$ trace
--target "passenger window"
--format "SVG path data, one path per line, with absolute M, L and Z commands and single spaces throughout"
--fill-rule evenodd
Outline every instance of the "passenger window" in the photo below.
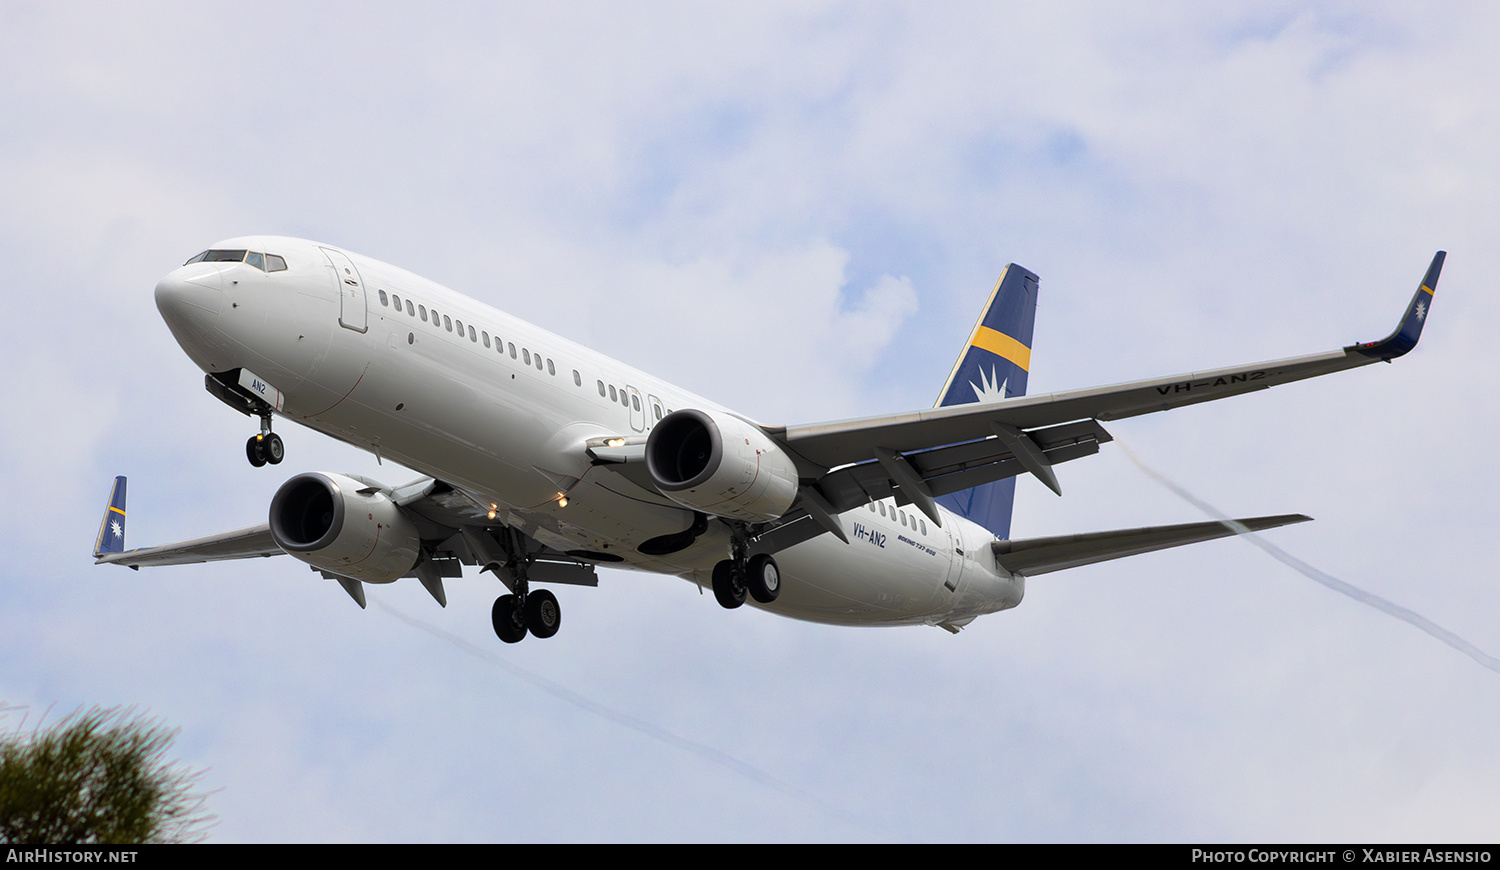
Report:
M 488 349 L 491 345 L 490 337 L 487 331 L 481 331 L 482 338 L 484 347 Z
M 534 358 L 535 366 L 539 371 L 543 369 L 543 359 L 538 353 Z
M 460 319 L 456 323 L 456 328 L 458 333 L 461 338 L 464 333 L 464 327 Z
M 402 303 L 398 295 L 392 294 L 392 298 L 394 306 L 398 312 L 402 309 Z
M 413 303 L 409 298 L 405 304 L 407 312 L 409 316 L 415 316 L 415 312 L 413 308 Z
M 420 315 L 420 319 L 424 322 L 428 322 L 428 316 L 426 308 L 422 305 L 418 305 Z
M 628 396 L 624 388 L 621 388 L 619 392 L 619 400 L 623 406 L 629 407 L 629 401 Z
M 546 362 L 548 374 L 555 376 L 555 370 L 552 359 L 548 359 Z
M 523 348 L 522 353 L 523 364 L 530 366 L 531 361 L 531 356 L 529 350 Z
M 608 389 L 609 391 L 609 399 L 613 402 L 618 400 L 617 392 L 616 388 L 611 384 Z
M 382 306 L 389 307 L 389 303 L 387 293 L 383 290 L 379 290 L 378 293 Z
M 509 343 L 508 346 L 509 355 L 514 360 L 517 356 L 517 349 L 513 343 Z
M 601 379 L 597 383 L 598 392 L 602 398 L 606 395 L 606 388 L 604 383 Z
M 925 524 L 925 520 L 919 520 L 920 528 L 921 533 L 925 536 L 927 533 L 927 528 Z
M 283 257 L 272 254 L 266 254 L 266 272 L 286 271 L 288 267 Z
M 653 406 L 653 410 L 654 418 L 655 422 L 660 422 L 662 418 L 662 409 L 658 406 Z
M 582 387 L 581 386 L 582 381 L 580 372 L 577 370 L 573 370 L 573 378 L 576 386 Z
M 468 331 L 471 342 L 477 342 L 478 340 L 474 327 L 471 324 L 468 328 Z M 486 336 L 486 346 L 488 346 L 488 340 Z
M 443 318 L 444 325 L 448 332 L 452 332 L 453 328 L 452 323 L 450 317 L 445 315 Z
M 879 505 L 879 511 L 881 516 L 884 517 L 886 516 L 886 510 L 882 501 Z
M 260 253 L 254 251 L 247 253 L 245 262 L 265 272 L 264 256 Z
M 641 409 L 639 396 L 632 394 L 630 398 L 631 400 L 631 406 L 633 410 L 640 411 Z

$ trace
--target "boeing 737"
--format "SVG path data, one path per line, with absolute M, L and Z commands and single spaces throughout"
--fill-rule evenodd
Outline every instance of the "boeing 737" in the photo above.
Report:
M 367 585 L 414 577 L 445 607 L 444 579 L 461 577 L 464 566 L 492 573 L 506 588 L 491 608 L 494 631 L 506 643 L 556 634 L 562 614 L 550 584 L 597 585 L 597 565 L 672 574 L 704 587 L 727 609 L 747 602 L 783 616 L 839 625 L 934 625 L 954 633 L 977 617 L 1019 605 L 1029 576 L 1310 519 L 1298 514 L 1166 526 L 1020 540 L 1009 537 L 1015 477 L 1029 473 L 1061 496 L 1055 465 L 1096 453 L 1111 437 L 1101 423 L 1227 397 L 1400 357 L 1418 341 L 1446 254 L 1438 251 L 1395 331 L 1385 339 L 1300 357 L 1076 391 L 1026 396 L 1039 278 L 1013 263 L 1005 268 L 932 409 L 808 425 L 766 425 L 406 271 L 332 246 L 284 237 L 256 236 L 221 241 L 165 276 L 155 288 L 156 306 L 183 350 L 204 371 L 208 393 L 260 423 L 245 452 L 255 467 L 281 464 L 286 450 L 272 423 L 289 419 L 421 473 L 420 479 L 395 487 L 359 475 L 308 471 L 289 478 L 272 497 L 267 523 L 163 546 L 125 550 L 126 478 L 117 477 L 94 550 L 97 562 L 138 568 L 289 554 L 340 585 L 363 608 Z

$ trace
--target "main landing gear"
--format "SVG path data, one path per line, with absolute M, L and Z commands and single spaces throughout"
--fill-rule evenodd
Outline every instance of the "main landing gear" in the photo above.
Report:
M 737 608 L 745 602 L 747 594 L 759 603 L 768 604 L 777 600 L 781 587 L 781 578 L 778 565 L 772 556 L 763 553 L 747 557 L 748 544 L 743 534 L 734 534 L 731 545 L 731 558 L 717 562 L 712 573 L 712 583 L 715 597 L 719 604 L 727 609 Z
M 528 632 L 539 638 L 549 638 L 556 634 L 560 626 L 560 607 L 554 595 L 548 590 L 542 589 L 520 595 L 508 594 L 498 597 L 492 608 L 492 625 L 499 639 L 507 643 L 516 643 L 525 638 Z
M 550 638 L 559 630 L 561 621 L 560 606 L 554 594 L 546 589 L 530 591 L 527 575 L 528 559 L 524 556 L 525 548 L 518 535 L 507 535 L 507 549 L 508 560 L 504 567 L 496 566 L 497 576 L 502 570 L 509 574 L 513 593 L 499 596 L 492 605 L 492 625 L 497 636 L 505 643 L 518 643 L 529 633 L 539 638 Z
M 246 444 L 246 454 L 251 465 L 258 468 L 268 464 L 276 465 L 281 463 L 285 455 L 285 449 L 282 439 L 271 430 L 271 419 L 269 411 L 260 413 L 261 425 L 261 433 L 251 437 Z

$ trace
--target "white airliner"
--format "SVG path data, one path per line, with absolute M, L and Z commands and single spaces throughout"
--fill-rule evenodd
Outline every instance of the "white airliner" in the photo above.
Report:
M 1240 394 L 1401 356 L 1416 346 L 1445 255 L 1437 253 L 1395 332 L 1385 339 L 1309 356 L 1070 392 L 1025 397 L 1037 288 L 1037 276 L 1013 264 L 1004 271 L 933 409 L 794 427 L 765 425 L 403 270 L 327 245 L 292 238 L 255 236 L 221 241 L 165 276 L 154 290 L 159 311 L 217 399 L 261 422 L 246 451 L 252 465 L 280 464 L 285 451 L 271 421 L 285 417 L 425 475 L 397 488 L 354 475 L 310 471 L 291 477 L 271 499 L 268 523 L 166 546 L 124 550 L 125 477 L 117 477 L 94 550 L 97 561 L 135 568 L 289 554 L 341 585 L 363 608 L 366 584 L 415 577 L 445 606 L 444 578 L 460 577 L 464 565 L 491 572 L 508 588 L 491 610 L 495 632 L 505 642 L 555 635 L 561 622 L 557 598 L 540 584 L 596 585 L 596 565 L 672 574 L 709 588 L 725 608 L 754 603 L 782 616 L 836 624 L 933 625 L 955 632 L 976 617 L 1019 605 L 1029 576 L 1234 534 L 1228 525 L 1212 522 L 1021 540 L 1008 537 L 1015 475 L 1031 473 L 1061 495 L 1053 465 L 1098 452 L 1108 421 Z M 1303 515 L 1240 519 L 1252 531 L 1308 520 Z

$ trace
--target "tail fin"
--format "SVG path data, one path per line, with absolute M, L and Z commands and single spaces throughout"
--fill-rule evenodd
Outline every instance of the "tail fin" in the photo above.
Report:
M 102 520 L 93 554 L 96 558 L 106 554 L 123 552 L 125 539 L 126 501 L 126 477 L 117 475 L 112 490 L 109 503 Z
M 1005 268 L 977 322 L 966 347 L 952 371 L 935 406 L 939 407 L 978 402 L 990 402 L 1025 395 L 1028 376 L 1039 279 L 1035 274 L 1013 263 Z M 1008 539 L 1012 514 L 1015 478 L 1002 480 L 937 498 L 938 502 L 948 509 L 990 530 L 1000 539 Z

